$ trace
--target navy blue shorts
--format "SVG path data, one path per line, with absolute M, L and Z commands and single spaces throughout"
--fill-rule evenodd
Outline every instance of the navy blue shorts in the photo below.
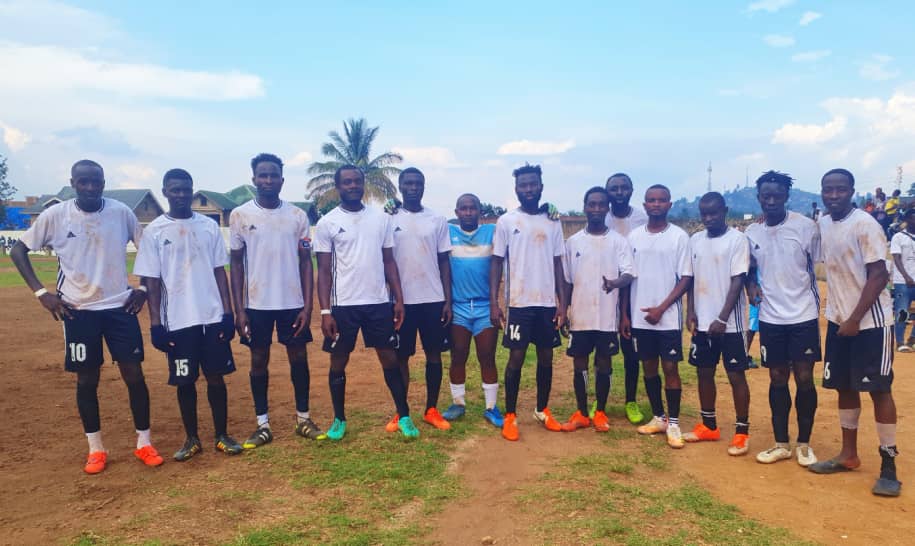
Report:
M 63 320 L 65 343 L 65 369 L 71 373 L 101 366 L 104 360 L 102 342 L 104 338 L 113 361 L 121 363 L 138 363 L 144 360 L 143 340 L 138 321 L 136 316 L 128 313 L 121 307 L 102 310 L 69 310 L 73 318 Z
M 229 341 L 219 339 L 220 328 L 218 323 L 209 325 L 199 325 L 169 332 L 169 340 L 175 344 L 167 353 L 169 368 L 169 385 L 179 385 L 192 384 L 198 379 L 201 368 L 205 376 L 226 375 L 234 372 L 236 368 Z

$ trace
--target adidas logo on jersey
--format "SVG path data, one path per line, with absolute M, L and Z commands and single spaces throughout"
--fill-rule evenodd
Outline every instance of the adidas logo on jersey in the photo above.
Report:
M 343 233 L 346 231 L 341 227 L 340 226 L 338 233 L 339 235 L 339 233 Z
M 396 226 L 398 227 L 395 227 L 394 232 L 398 232 L 403 231 L 400 226 Z
M 257 229 L 255 225 L 252 225 L 248 227 L 249 231 L 252 231 Z
M 580 252 L 576 252 L 575 258 L 576 256 L 576 258 L 581 256 Z
M 163 246 L 172 244 L 170 240 L 166 239 L 165 239 L 163 243 Z
M 513 232 L 513 234 L 519 234 L 521 233 L 519 229 L 517 228 L 515 228 Z
M 77 236 L 71 232 L 73 231 L 68 231 L 67 238 L 74 238 Z

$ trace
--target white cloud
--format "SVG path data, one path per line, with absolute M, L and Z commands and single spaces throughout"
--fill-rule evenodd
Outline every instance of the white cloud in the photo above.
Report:
M 506 163 L 503 159 L 490 159 L 484 161 L 483 164 L 485 167 L 496 168 L 505 167 Z
M 0 128 L 3 132 L 3 140 L 6 145 L 11 151 L 16 152 L 20 151 L 32 140 L 30 135 L 26 134 L 25 132 L 0 121 Z
M 872 167 L 883 154 L 885 150 L 883 147 L 878 147 L 868 151 L 863 154 L 861 161 L 862 166 L 868 169 Z
M 125 178 L 126 178 L 119 187 L 128 187 L 123 184 L 134 184 L 137 182 L 150 180 L 155 176 L 156 172 L 153 168 L 147 165 L 131 163 L 126 163 L 117 167 L 117 172 Z
M 792 47 L 795 43 L 795 39 L 790 36 L 781 35 L 777 34 L 771 34 L 763 37 L 763 41 L 771 47 L 778 48 Z
M 312 162 L 313 158 L 312 154 L 307 151 L 301 151 L 296 154 L 290 159 L 286 160 L 286 165 L 293 167 L 300 167 Z
M 791 57 L 792 62 L 815 62 L 823 59 L 831 55 L 831 50 L 814 50 L 796 54 Z
M 774 13 L 789 5 L 793 4 L 794 0 L 759 0 L 750 4 L 746 8 L 748 12 L 764 11 L 770 13 Z
M 888 69 L 889 64 L 894 59 L 888 55 L 876 54 L 871 56 L 870 60 L 858 63 L 859 69 L 859 75 L 863 78 L 875 81 L 884 81 L 896 78 L 900 75 L 900 71 Z
M 784 125 L 775 131 L 772 141 L 775 144 L 798 144 L 805 145 L 822 143 L 830 140 L 837 136 L 845 129 L 847 122 L 846 118 L 839 116 L 822 125 L 810 124 L 795 124 L 789 123 Z
M 447 148 L 443 147 L 431 146 L 433 147 L 393 147 L 392 151 L 399 154 L 404 157 L 405 163 L 414 163 L 423 166 L 441 168 L 450 168 L 462 166 L 457 160 L 453 152 Z
M 555 141 L 540 141 L 521 140 L 504 143 L 497 150 L 497 155 L 532 155 L 537 156 L 561 154 L 575 147 L 575 143 L 573 140 Z
M 7 74 L 17 74 L 4 80 L 4 88 L 26 92 L 51 89 L 72 91 L 90 90 L 107 92 L 129 97 L 210 100 L 235 100 L 259 97 L 266 93 L 261 77 L 236 71 L 222 72 L 193 71 L 146 63 L 128 62 L 111 62 L 77 50 L 53 46 L 32 46 L 19 43 L 1 42 L 0 47 L 0 64 Z
M 822 17 L 822 13 L 811 11 L 805 11 L 802 15 L 799 21 L 799 25 L 804 26 L 808 25 L 814 21 Z

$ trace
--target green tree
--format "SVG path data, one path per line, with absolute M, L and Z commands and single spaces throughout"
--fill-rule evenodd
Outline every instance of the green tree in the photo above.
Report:
M 483 202 L 481 204 L 481 217 L 486 218 L 493 218 L 498 217 L 506 213 L 506 209 L 502 207 L 493 205 L 489 203 Z
M 0 155 L 0 226 L 6 226 L 7 222 L 6 207 L 9 200 L 18 190 L 9 183 L 7 179 L 7 174 L 8 170 L 5 156 Z
M 400 169 L 392 165 L 404 160 L 399 154 L 387 152 L 371 158 L 372 145 L 380 127 L 368 127 L 365 118 L 343 121 L 344 132 L 342 136 L 335 130 L 327 134 L 332 141 L 323 143 L 321 152 L 329 160 L 314 163 L 308 168 L 308 173 L 314 175 L 307 183 L 308 198 L 314 201 L 320 209 L 338 197 L 334 185 L 333 174 L 341 165 L 350 164 L 360 167 L 365 174 L 366 199 L 382 202 L 396 196 L 397 190 L 391 179 L 400 174 Z

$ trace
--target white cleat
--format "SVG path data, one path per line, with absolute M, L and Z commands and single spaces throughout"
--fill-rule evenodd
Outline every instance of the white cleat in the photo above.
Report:
M 797 461 L 800 466 L 807 467 L 819 461 L 818 460 L 814 453 L 813 449 L 807 444 L 798 444 L 796 448 Z
M 770 464 L 783 460 L 790 459 L 792 456 L 792 452 L 789 444 L 785 443 L 778 443 L 773 447 L 768 449 L 757 454 L 756 459 L 759 463 Z

